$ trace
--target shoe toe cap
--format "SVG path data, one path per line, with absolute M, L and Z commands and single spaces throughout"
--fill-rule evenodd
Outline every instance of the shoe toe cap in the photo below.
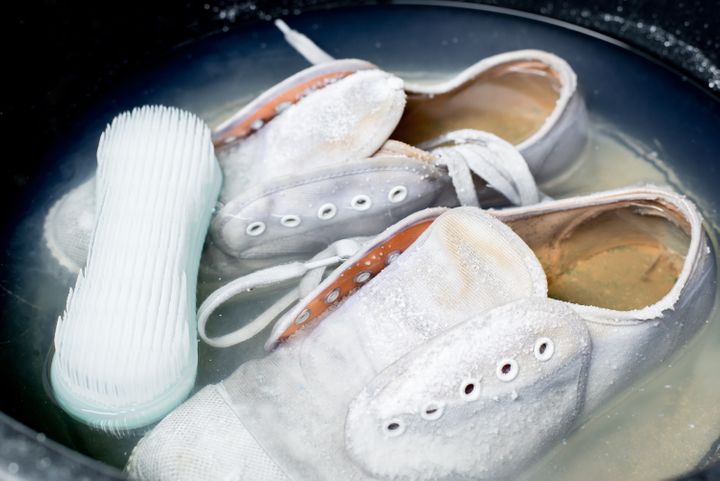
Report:
M 141 440 L 132 452 L 126 469 L 132 478 L 145 481 L 173 480 L 178 481 L 208 481 L 222 479 L 287 481 L 287 477 L 246 429 L 228 404 L 222 385 L 211 385 L 203 389 L 169 415 Z

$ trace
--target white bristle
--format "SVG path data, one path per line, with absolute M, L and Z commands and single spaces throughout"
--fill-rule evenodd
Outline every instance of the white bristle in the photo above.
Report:
M 102 135 L 98 149 L 97 204 L 98 214 L 86 265 L 69 294 L 65 311 L 57 324 L 53 377 L 56 394 L 60 384 L 83 404 L 112 417 L 86 421 L 112 431 L 134 424 L 120 414 L 164 397 L 189 375 L 194 376 L 196 366 L 195 315 L 195 289 L 200 256 L 211 212 L 220 189 L 221 177 L 212 146 L 210 130 L 199 118 L 177 109 L 153 106 L 140 108 L 117 116 Z

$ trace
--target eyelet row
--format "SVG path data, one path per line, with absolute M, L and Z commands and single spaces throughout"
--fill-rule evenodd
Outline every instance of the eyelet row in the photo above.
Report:
M 358 286 L 367 283 L 375 273 L 371 271 L 362 271 L 355 276 L 353 280 Z M 328 293 L 323 300 L 326 305 L 331 305 L 337 301 L 340 298 L 341 294 L 340 288 L 335 288 Z M 311 312 L 310 308 L 305 308 L 298 316 L 295 320 L 296 324 L 300 325 L 306 322 L 310 318 Z
M 349 206 L 356 211 L 365 211 L 371 208 L 372 204 L 372 200 L 368 195 L 360 194 L 352 198 Z M 325 203 L 318 208 L 317 217 L 322 220 L 328 220 L 332 219 L 337 215 L 338 209 L 336 205 L 332 203 Z M 408 189 L 402 185 L 397 185 L 388 192 L 388 200 L 393 203 L 399 203 L 406 199 L 408 194 Z M 254 237 L 263 234 L 266 230 L 266 224 L 261 221 L 254 221 L 247 226 L 246 230 L 246 234 Z M 289 214 L 281 217 L 280 223 L 285 227 L 292 228 L 298 227 L 302 223 L 302 219 L 299 215 Z
M 504 382 L 509 382 L 515 379 L 519 373 L 519 365 L 515 359 L 510 358 L 501 359 L 497 364 L 496 369 L 496 375 L 498 379 Z M 480 393 L 480 383 L 483 378 L 467 378 L 459 386 L 459 395 L 461 399 L 467 402 L 471 402 L 479 399 Z M 536 359 L 542 362 L 548 361 L 554 355 L 554 344 L 552 340 L 546 337 L 542 337 L 536 340 L 533 351 Z M 445 403 L 437 401 L 431 401 L 420 411 L 420 416 L 427 421 L 434 421 L 442 417 L 444 413 Z M 385 422 L 383 428 L 386 434 L 392 437 L 400 435 L 404 432 L 405 427 L 401 419 L 395 418 Z

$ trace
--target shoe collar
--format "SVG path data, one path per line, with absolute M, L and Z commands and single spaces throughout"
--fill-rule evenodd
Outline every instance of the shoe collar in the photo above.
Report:
M 653 185 L 628 187 L 521 207 L 516 207 L 494 211 L 494 215 L 503 222 L 509 222 L 541 215 L 584 207 L 596 206 L 602 209 L 608 209 L 618 206 L 634 205 L 648 209 L 660 209 L 673 217 L 668 219 L 680 226 L 688 235 L 690 239 L 687 251 L 679 277 L 669 292 L 657 302 L 644 308 L 629 310 L 616 310 L 587 305 L 568 303 L 586 319 L 601 323 L 609 323 L 615 325 L 619 323 L 633 323 L 661 317 L 663 312 L 673 309 L 678 302 L 691 276 L 705 256 L 702 249 L 708 249 L 701 216 L 694 204 L 687 197 Z

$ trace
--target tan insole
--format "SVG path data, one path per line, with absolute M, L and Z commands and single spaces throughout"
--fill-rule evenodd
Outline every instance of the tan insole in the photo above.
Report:
M 560 83 L 546 65 L 535 62 L 515 62 L 498 66 L 485 72 L 460 88 L 444 94 L 432 96 L 409 96 L 404 114 L 391 138 L 414 145 L 454 130 L 463 129 L 475 129 L 491 132 L 516 145 L 528 138 L 542 126 L 546 118 L 552 113 L 559 97 Z
M 536 248 L 536 252 L 547 274 L 550 297 L 575 303 L 619 310 L 629 310 L 642 308 L 657 302 L 668 293 L 677 280 L 683 264 L 689 241 L 688 236 L 676 225 L 664 217 L 636 213 L 630 207 L 603 213 L 576 226 L 569 232 L 564 233 L 551 244 Z

